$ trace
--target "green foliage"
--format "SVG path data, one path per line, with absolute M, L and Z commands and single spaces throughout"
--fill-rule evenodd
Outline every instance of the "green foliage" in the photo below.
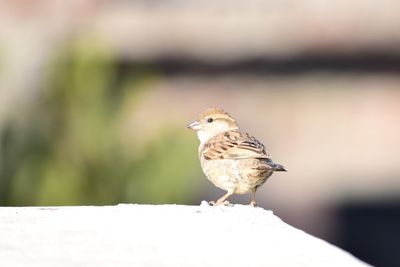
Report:
M 62 51 L 51 67 L 40 98 L 30 112 L 20 119 L 11 121 L 0 134 L 0 205 L 64 205 L 87 204 L 113 204 L 123 202 L 154 203 L 164 203 L 168 202 L 183 203 L 189 201 L 192 196 L 191 189 L 195 188 L 194 179 L 200 170 L 193 149 L 197 145 L 180 129 L 170 127 L 158 133 L 143 144 L 132 145 L 128 149 L 121 137 L 119 124 L 125 115 L 124 100 L 128 98 L 140 101 L 140 96 L 145 93 L 145 88 L 158 79 L 158 73 L 151 68 L 137 68 L 127 77 L 121 79 L 116 70 L 116 59 L 104 48 L 85 43 L 78 43 Z

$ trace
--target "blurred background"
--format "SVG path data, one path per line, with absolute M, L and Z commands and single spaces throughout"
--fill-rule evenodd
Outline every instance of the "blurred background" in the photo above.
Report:
M 198 141 L 195 133 L 184 128 L 203 108 L 221 106 L 237 119 L 240 125 L 264 143 L 275 161 L 284 165 L 289 172 L 274 174 L 257 195 L 259 206 L 272 210 L 286 222 L 348 250 L 361 259 L 377 266 L 400 266 L 399 242 L 400 232 L 400 2 L 393 0 L 371 1 L 344 0 L 334 1 L 307 0 L 295 1 L 203 1 L 155 0 L 147 1 L 117 0 L 15 0 L 0 2 L 0 206 L 71 205 L 110 205 L 120 203 L 170 203 L 198 205 L 202 199 L 214 200 L 225 194 L 210 183 L 201 172 L 197 154 Z M 236 196 L 234 202 L 248 204 L 251 196 Z

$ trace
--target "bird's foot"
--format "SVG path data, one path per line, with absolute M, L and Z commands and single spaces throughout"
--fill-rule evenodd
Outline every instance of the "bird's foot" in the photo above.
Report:
M 210 200 L 209 205 L 214 206 L 221 206 L 219 205 L 227 206 L 231 206 L 230 202 L 226 200 L 222 202 L 216 201 L 218 202 L 212 201 L 211 202 Z
M 227 201 L 222 202 L 221 205 L 226 206 L 232 206 L 232 204 L 230 204 L 230 202 L 226 200 Z

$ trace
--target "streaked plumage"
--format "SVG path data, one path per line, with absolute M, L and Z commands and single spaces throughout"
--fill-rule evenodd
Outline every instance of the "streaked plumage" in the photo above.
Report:
M 187 126 L 196 131 L 200 140 L 199 153 L 200 160 L 203 171 L 209 180 L 216 186 L 227 191 L 227 194 L 215 202 L 215 205 L 223 204 L 228 197 L 233 194 L 242 194 L 251 192 L 253 197 L 251 205 L 255 205 L 255 195 L 257 188 L 263 184 L 274 171 L 285 171 L 284 166 L 274 163 L 265 149 L 264 145 L 252 136 L 247 133 L 240 130 L 236 120 L 222 109 L 218 108 L 210 108 L 201 113 L 196 121 Z

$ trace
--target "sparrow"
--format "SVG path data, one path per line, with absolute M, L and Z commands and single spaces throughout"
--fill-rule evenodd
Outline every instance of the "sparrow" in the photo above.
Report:
M 201 167 L 204 173 L 211 182 L 217 187 L 228 192 L 216 201 L 211 201 L 210 204 L 215 206 L 220 205 L 229 205 L 227 198 L 234 194 L 240 194 L 251 193 L 252 197 L 251 206 L 256 206 L 256 201 L 255 197 L 257 188 L 264 184 L 274 171 L 286 171 L 282 165 L 274 163 L 269 154 L 265 151 L 265 146 L 252 136 L 240 129 L 235 119 L 221 108 L 209 108 L 199 114 L 198 119 L 187 125 L 188 128 L 196 131 L 200 144 L 198 150 Z

